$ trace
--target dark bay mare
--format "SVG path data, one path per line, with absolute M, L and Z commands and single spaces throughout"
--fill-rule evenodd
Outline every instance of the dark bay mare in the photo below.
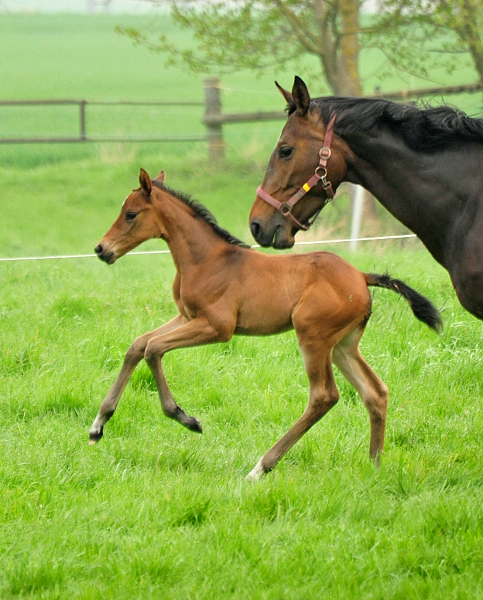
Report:
M 178 348 L 228 341 L 234 335 L 269 335 L 295 329 L 310 385 L 308 406 L 299 420 L 262 458 L 248 476 L 255 480 L 272 469 L 282 457 L 339 399 L 331 365 L 332 361 L 359 393 L 368 411 L 371 426 L 370 455 L 377 465 L 383 447 L 388 390 L 363 358 L 359 350 L 359 343 L 371 312 L 371 298 L 368 285 L 394 290 L 408 301 L 415 316 L 432 328 L 437 330 L 441 323 L 439 313 L 429 301 L 405 284 L 386 275 L 364 274 L 336 255 L 324 252 L 275 256 L 254 251 L 219 227 L 209 211 L 186 196 L 165 187 L 163 171 L 153 180 L 141 169 L 138 188 L 125 199 L 119 216 L 94 251 L 109 265 L 147 239 L 162 238 L 168 243 L 176 269 L 172 292 L 179 314 L 166 324 L 136 339 L 128 350 L 120 373 L 103 401 L 90 431 L 90 442 L 95 443 L 102 437 L 104 426 L 113 414 L 123 391 L 137 364 L 144 358 L 154 376 L 164 414 L 195 432 L 202 432 L 198 419 L 186 415 L 173 399 L 164 375 L 161 360 L 165 353 Z
M 306 229 L 343 181 L 359 184 L 368 190 L 399 220 L 417 235 L 433 256 L 448 271 L 461 304 L 476 317 L 483 318 L 483 121 L 469 117 L 446 106 L 424 110 L 379 99 L 331 97 L 311 98 L 304 82 L 297 76 L 291 93 L 278 86 L 288 105 L 288 118 L 270 159 L 264 180 L 258 191 L 250 216 L 250 228 L 259 245 L 286 249 L 294 244 L 294 237 L 300 229 Z

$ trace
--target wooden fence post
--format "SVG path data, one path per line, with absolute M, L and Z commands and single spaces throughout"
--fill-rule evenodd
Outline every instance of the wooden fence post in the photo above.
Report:
M 80 130 L 80 139 L 83 141 L 87 140 L 86 139 L 86 112 L 85 110 L 87 102 L 85 100 L 81 100 L 79 104 Z
M 209 161 L 218 162 L 225 158 L 225 146 L 223 140 L 222 126 L 221 119 L 222 115 L 221 111 L 220 80 L 216 77 L 209 77 L 204 80 L 205 102 L 205 124 L 207 128 L 208 152 Z

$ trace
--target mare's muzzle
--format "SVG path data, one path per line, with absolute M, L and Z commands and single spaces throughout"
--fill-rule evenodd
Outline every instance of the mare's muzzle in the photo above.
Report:
M 288 221 L 286 221 L 280 213 L 275 213 L 269 220 L 264 222 L 258 218 L 253 218 L 250 222 L 250 230 L 254 238 L 261 247 L 272 247 L 278 249 L 282 249 L 291 248 L 294 243 L 293 228 Z

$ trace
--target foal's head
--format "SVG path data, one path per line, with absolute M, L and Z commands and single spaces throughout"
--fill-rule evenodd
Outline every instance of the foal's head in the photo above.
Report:
M 119 216 L 105 235 L 95 249 L 97 256 L 108 264 L 112 264 L 119 258 L 137 246 L 144 241 L 157 237 L 163 237 L 162 225 L 156 215 L 152 199 L 152 182 L 145 170 L 141 169 L 139 178 L 140 188 L 136 189 L 125 199 Z M 164 170 L 153 180 L 163 183 L 165 178 Z

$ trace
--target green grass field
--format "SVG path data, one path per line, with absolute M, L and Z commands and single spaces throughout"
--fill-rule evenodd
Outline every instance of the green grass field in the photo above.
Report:
M 446 274 L 416 242 L 366 245 L 355 255 L 342 246 L 328 246 L 364 271 L 390 272 L 431 298 L 443 312 L 445 330 L 439 337 L 415 320 L 405 302 L 386 290 L 374 292 L 374 311 L 361 346 L 366 359 L 391 389 L 386 445 L 381 470 L 374 470 L 368 458 L 369 424 L 365 410 L 351 387 L 337 373 L 341 402 L 294 447 L 271 474 L 255 485 L 243 479 L 262 455 L 292 425 L 307 404 L 307 382 L 293 332 L 270 338 L 234 338 L 230 343 L 177 351 L 164 357 L 166 377 L 179 404 L 203 423 L 203 436 L 194 435 L 162 415 L 154 383 L 144 363 L 137 368 L 99 445 L 88 447 L 88 430 L 133 338 L 176 315 L 170 292 L 174 269 L 169 255 L 127 256 L 110 268 L 94 258 L 51 261 L 0 262 L 0 487 L 0 599 L 173 599 L 342 600 L 483 599 L 483 429 L 481 324 L 460 308 Z M 153 175 L 164 167 L 170 187 L 188 192 L 212 209 L 222 225 L 248 242 L 247 215 L 281 123 L 229 130 L 229 158 L 223 170 L 207 164 L 204 145 L 104 145 L 49 147 L 0 147 L 2 214 L 0 222 L 0 257 L 90 253 L 117 215 L 122 200 L 136 184 L 141 165 Z M 145 83 L 153 72 L 180 96 L 200 89 L 200 80 L 164 70 L 159 59 L 111 33 L 116 18 L 0 16 L 3 98 L 76 95 L 121 98 L 156 98 L 158 93 Z M 323 212 L 316 235 L 347 233 L 347 199 L 339 198 Z M 262 108 L 281 108 L 272 84 L 243 75 L 230 79 L 233 89 L 263 90 Z M 227 94 L 229 110 L 251 110 L 250 104 Z M 161 241 L 152 241 L 145 249 L 166 249 Z
M 177 351 L 164 359 L 167 378 L 180 405 L 203 422 L 203 436 L 192 434 L 162 416 L 153 382 L 145 365 L 139 365 L 100 444 L 89 448 L 86 436 L 99 404 L 114 379 L 131 339 L 175 315 L 169 289 L 174 270 L 168 256 L 128 256 L 111 268 L 92 259 L 53 263 L 1 264 L 1 402 L 2 561 L 1 598 L 315 598 L 483 598 L 481 579 L 483 522 L 481 453 L 483 356 L 479 325 L 457 305 L 446 277 L 422 251 L 377 252 L 350 257 L 364 270 L 391 270 L 444 307 L 445 331 L 439 338 L 414 320 L 407 306 L 390 292 L 376 292 L 373 316 L 362 345 L 365 356 L 391 389 L 386 448 L 382 469 L 375 471 L 368 461 L 368 416 L 352 390 L 339 376 L 341 401 L 287 456 L 271 474 L 254 486 L 243 479 L 259 458 L 301 414 L 307 400 L 307 383 L 293 333 L 266 339 L 236 338 L 228 344 Z

